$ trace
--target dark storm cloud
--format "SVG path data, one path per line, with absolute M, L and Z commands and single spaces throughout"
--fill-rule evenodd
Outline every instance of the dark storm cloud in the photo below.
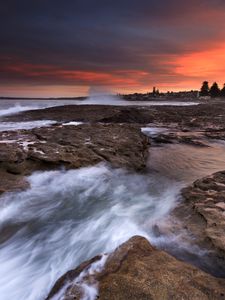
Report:
M 199 50 L 212 43 L 224 38 L 223 26 L 221 27 L 220 19 L 211 19 L 225 11 L 225 1 L 190 0 L 186 2 L 178 0 L 165 1 L 161 0 L 141 0 L 137 1 L 127 0 L 116 1 L 106 0 L 67 0 L 63 1 L 43 0 L 34 1 L 22 0 L 8 0 L 0 4 L 0 78 L 2 82 L 11 80 L 16 82 L 31 81 L 50 83 L 62 82 L 70 84 L 74 83 L 85 84 L 85 79 L 73 79 L 73 76 L 65 76 L 58 70 L 111 73 L 122 70 L 128 71 L 146 72 L 157 77 L 159 73 L 169 77 L 173 75 L 174 62 L 170 58 L 174 55 L 181 55 Z

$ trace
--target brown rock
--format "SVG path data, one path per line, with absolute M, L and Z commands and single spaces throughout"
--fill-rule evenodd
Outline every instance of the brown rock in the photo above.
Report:
M 121 300 L 128 299 L 132 300 L 149 299 L 157 300 L 184 299 L 184 300 L 225 299 L 225 280 L 212 277 L 212 276 L 203 272 L 192 266 L 178 260 L 166 253 L 158 250 L 151 246 L 148 241 L 144 238 L 136 236 L 132 238 L 114 251 L 107 259 L 104 270 L 94 275 L 95 279 L 99 282 L 99 294 L 97 299 L 104 300 Z M 79 294 L 79 289 L 73 281 L 82 271 L 89 267 L 85 263 L 83 268 L 79 268 L 69 272 L 58 281 L 47 299 L 50 300 L 52 296 L 60 290 L 68 281 L 69 274 L 70 284 L 65 288 L 64 293 L 63 300 L 72 299 L 80 299 Z M 89 283 L 91 278 L 85 277 L 83 283 Z M 71 272 L 74 272 L 75 276 L 71 278 Z M 60 286 L 60 282 L 64 284 Z
M 11 174 L 7 172 L 4 170 L 0 170 L 0 179 L 1 177 L 0 184 L 0 195 L 4 193 L 4 192 L 17 190 L 26 189 L 29 185 L 25 178 L 14 174 Z
M 10 116 L 4 118 L 4 121 L 22 121 L 43 120 L 70 121 L 98 122 L 111 123 L 133 123 L 146 124 L 153 123 L 157 124 L 162 123 L 165 125 L 177 124 L 179 127 L 200 128 L 204 130 L 207 129 L 224 129 L 225 119 L 225 103 L 223 100 L 219 101 L 213 101 L 212 101 L 195 106 L 148 106 L 146 107 L 142 106 L 136 107 L 97 105 L 72 105 L 57 107 L 52 107 L 44 109 L 23 112 L 19 114 Z M 143 100 L 138 98 L 135 100 Z
M 9 143 L 0 143 L 0 170 L 6 174 L 5 180 L 2 184 L 2 190 L 4 190 L 4 186 L 14 186 L 13 181 L 7 182 L 8 174 L 24 176 L 28 175 L 37 170 L 51 170 L 62 166 L 68 169 L 90 166 L 102 162 L 110 163 L 114 167 L 122 167 L 139 171 L 144 169 L 147 161 L 149 144 L 148 138 L 140 131 L 139 127 L 134 125 L 104 124 L 85 124 L 78 126 L 57 126 L 38 128 L 31 130 L 20 130 L 16 132 L 7 132 L 7 140 L 14 141 Z M 6 140 L 5 133 L 0 133 L 0 140 Z

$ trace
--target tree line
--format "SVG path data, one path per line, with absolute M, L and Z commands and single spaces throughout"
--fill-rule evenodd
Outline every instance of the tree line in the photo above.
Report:
M 225 99 L 225 83 L 224 85 L 222 89 L 221 90 L 216 82 L 213 83 L 211 87 L 209 87 L 209 85 L 208 81 L 204 81 L 201 88 L 200 92 L 200 96 L 204 97 L 208 97 L 209 96 L 213 98 L 220 97 L 224 97 Z

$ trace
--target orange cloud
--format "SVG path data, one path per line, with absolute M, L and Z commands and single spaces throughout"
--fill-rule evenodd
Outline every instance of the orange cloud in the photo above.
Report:
M 191 83 L 195 82 L 199 84 L 199 80 L 217 81 L 221 84 L 225 82 L 225 43 L 216 48 L 209 50 L 201 51 L 185 55 L 178 57 L 175 61 L 176 66 L 175 69 L 175 73 L 178 75 L 182 75 L 190 78 Z
M 11 75 L 25 80 L 29 79 L 31 84 L 26 87 L 21 85 L 21 89 L 28 90 L 34 89 L 34 86 L 43 86 L 42 90 L 46 96 L 57 91 L 57 95 L 74 95 L 75 90 L 79 94 L 85 94 L 90 86 L 104 86 L 115 92 L 127 93 L 132 92 L 148 92 L 153 86 L 157 86 L 162 91 L 174 90 L 175 91 L 182 90 L 199 89 L 202 81 L 206 80 L 211 83 L 217 81 L 221 86 L 225 81 L 225 42 L 219 45 L 215 44 L 213 48 L 211 43 L 205 46 L 207 50 L 192 52 L 192 53 L 176 55 L 153 55 L 148 57 L 149 61 L 154 61 L 158 69 L 156 73 L 150 71 L 136 70 L 120 70 L 105 72 L 101 71 L 65 69 L 50 65 L 35 65 L 16 61 L 14 64 L 9 62 L 0 67 L 2 71 Z
M 4 72 L 11 72 L 15 75 L 23 76 L 29 78 L 44 80 L 47 78 L 56 81 L 66 82 L 83 85 L 94 85 L 119 86 L 137 86 L 138 81 L 142 80 L 148 76 L 148 73 L 146 72 L 134 70 L 120 70 L 112 72 L 85 71 L 83 70 L 68 70 L 60 69 L 56 67 L 49 65 L 35 65 L 23 63 L 17 63 L 13 65 L 7 65 L 2 68 Z

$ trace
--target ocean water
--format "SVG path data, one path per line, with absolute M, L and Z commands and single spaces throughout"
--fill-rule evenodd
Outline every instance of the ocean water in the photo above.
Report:
M 157 235 L 154 228 L 161 225 L 169 227 L 174 225 L 169 222 L 170 211 L 181 201 L 180 192 L 182 188 L 196 179 L 220 170 L 225 169 L 225 143 L 207 140 L 210 147 L 197 147 L 186 145 L 165 145 L 161 147 L 151 147 L 149 154 L 148 169 L 145 174 L 138 174 L 122 169 L 116 169 L 107 164 L 99 164 L 95 166 L 66 171 L 62 169 L 48 172 L 36 172 L 27 178 L 31 187 L 24 191 L 5 193 L 0 198 L 0 300 L 44 300 L 57 279 L 69 270 L 74 268 L 82 262 L 98 254 L 109 253 L 132 236 L 139 235 L 146 237 L 152 244 L 160 248 L 171 250 L 173 254 L 188 261 L 195 256 L 195 263 L 202 260 L 207 254 L 206 250 L 193 246 L 185 232 L 181 235 Z M 98 98 L 94 97 L 83 102 L 76 100 L 0 100 L 0 131 L 23 129 L 53 125 L 55 121 L 49 120 L 30 122 L 4 122 L 1 117 L 32 109 L 39 109 L 52 106 L 71 104 L 146 105 L 169 105 L 164 102 L 137 103 L 118 100 L 117 98 L 104 97 Z M 94 300 L 97 293 L 96 286 L 87 286 L 82 284 L 82 275 L 75 280 L 84 288 L 86 300 Z M 169 129 L 156 127 L 141 128 L 143 133 L 152 136 L 162 133 L 167 133 Z M 104 265 L 105 255 L 104 259 L 92 266 L 87 272 L 101 269 Z M 214 263 L 207 260 L 207 267 L 203 262 L 199 265 L 207 270 Z M 170 105 L 196 105 L 197 103 L 184 103 L 170 102 Z M 62 125 L 81 125 L 80 122 L 69 122 Z M 62 291 L 52 300 L 61 300 Z M 27 147 L 26 141 L 18 141 Z

